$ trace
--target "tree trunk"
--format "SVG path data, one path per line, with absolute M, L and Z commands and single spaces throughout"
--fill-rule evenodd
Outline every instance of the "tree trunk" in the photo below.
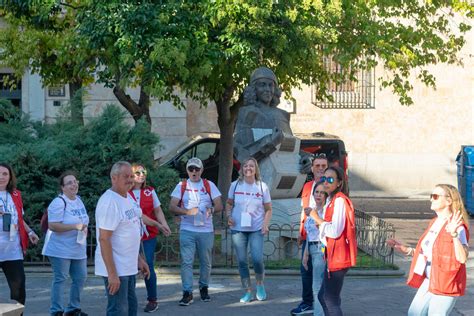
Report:
M 138 103 L 133 100 L 129 95 L 125 93 L 124 89 L 123 89 L 115 85 L 113 92 L 116 97 L 121 104 L 132 116 L 136 123 L 143 115 L 150 125 L 151 130 L 151 118 L 149 112 L 150 102 L 150 98 L 148 94 L 143 91 L 143 86 L 141 87 L 140 94 L 140 98 Z
M 83 106 L 83 89 L 81 80 L 76 80 L 69 83 L 70 104 L 71 110 L 71 117 L 72 121 L 80 125 L 84 125 Z
M 149 123 L 151 129 L 151 124 L 152 124 L 149 110 L 151 105 L 150 97 L 144 90 L 142 85 L 140 91 L 140 96 L 138 106 L 141 108 L 142 112 L 142 116 L 145 116 L 146 121 Z

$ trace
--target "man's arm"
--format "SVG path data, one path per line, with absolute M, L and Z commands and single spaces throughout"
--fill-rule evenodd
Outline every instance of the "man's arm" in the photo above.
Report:
M 101 254 L 107 271 L 108 277 L 108 290 L 110 295 L 117 293 L 120 287 L 120 280 L 117 274 L 116 267 L 113 258 L 112 246 L 110 240 L 114 231 L 112 231 L 99 228 L 99 235 L 100 233 L 99 241 L 101 250 Z
M 198 213 L 198 209 L 197 207 L 190 209 L 188 209 L 182 208 L 178 206 L 179 200 L 178 198 L 172 197 L 172 200 L 171 198 L 169 209 L 173 214 L 178 215 L 188 215 L 190 216 L 195 215 Z

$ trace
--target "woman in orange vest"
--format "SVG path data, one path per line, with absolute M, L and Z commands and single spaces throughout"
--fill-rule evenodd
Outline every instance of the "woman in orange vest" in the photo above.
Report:
M 428 227 L 419 240 L 415 249 L 402 244 L 398 241 L 391 239 L 386 242 L 398 252 L 413 256 L 407 284 L 418 289 L 407 314 L 411 316 L 420 315 L 449 315 L 458 297 L 464 295 L 466 286 L 466 264 L 468 253 L 469 230 L 468 216 L 459 193 L 454 186 L 446 184 L 437 184 L 430 197 L 431 203 L 431 208 L 437 215 L 430 223 Z
M 29 241 L 36 245 L 39 240 L 38 236 L 35 233 L 26 223 L 23 218 L 23 203 L 20 192 L 16 188 L 16 178 L 11 166 L 5 163 L 0 163 L 0 265 L 6 277 L 10 290 L 10 298 L 24 305 L 26 300 L 25 277 L 23 261 Z
M 319 226 L 321 242 L 326 246 L 325 251 L 325 256 L 327 263 L 327 273 L 324 273 L 323 283 L 318 294 L 318 298 L 324 310 L 324 315 L 329 316 L 336 316 L 343 315 L 341 308 L 341 299 L 340 295 L 342 288 L 345 276 L 350 267 L 355 266 L 357 254 L 357 246 L 355 228 L 355 220 L 354 209 L 351 201 L 347 196 L 347 182 L 344 176 L 344 172 L 340 167 L 332 166 L 327 168 L 321 180 L 324 184 L 324 189 L 329 195 L 325 209 L 324 218 L 320 218 L 316 213 L 312 217 Z
M 130 196 L 137 202 L 142 210 L 144 223 L 145 223 L 148 235 L 144 234 L 142 238 L 144 253 L 147 263 L 150 268 L 150 277 L 145 281 L 147 292 L 147 304 L 144 309 L 144 312 L 152 313 L 158 309 L 157 296 L 157 280 L 154 265 L 155 250 L 157 242 L 157 235 L 160 230 L 165 236 L 169 236 L 171 232 L 161 208 L 161 204 L 153 187 L 147 186 L 146 182 L 147 172 L 146 168 L 140 164 L 133 164 L 132 169 L 134 176 L 134 186 L 129 192 Z

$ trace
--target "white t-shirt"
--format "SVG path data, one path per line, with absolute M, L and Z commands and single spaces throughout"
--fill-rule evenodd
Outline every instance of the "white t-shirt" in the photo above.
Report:
M 307 216 L 307 218 L 305 222 L 304 223 L 304 227 L 307 234 L 307 240 L 310 242 L 316 241 L 320 241 L 320 233 L 315 221 L 311 216 Z M 322 210 L 318 211 L 318 215 L 322 218 Z
M 138 258 L 141 236 L 141 219 L 142 213 L 140 208 L 136 207 L 136 204 L 130 196 L 124 197 L 109 189 L 100 198 L 97 204 L 96 211 L 96 227 L 97 245 L 95 257 L 95 274 L 107 277 L 108 273 L 102 257 L 99 238 L 100 238 L 100 229 L 108 230 L 113 232 L 110 240 L 113 254 L 113 259 L 118 276 L 129 276 L 137 274 L 138 270 Z
M 268 187 L 265 183 L 260 181 L 249 184 L 244 181 L 239 181 L 237 180 L 232 183 L 229 189 L 228 198 L 234 200 L 234 203 L 231 215 L 235 224 L 232 228 L 232 230 L 241 231 L 257 231 L 262 229 L 265 214 L 264 203 L 270 203 L 271 199 Z M 250 226 L 242 227 L 242 223 L 248 224 L 243 213 L 246 213 L 250 215 Z
M 3 212 L 11 214 L 11 224 L 17 225 L 16 227 L 16 231 L 11 241 L 10 238 L 10 232 L 6 231 L 3 231 L 3 216 L 0 216 L 0 262 L 6 261 L 17 260 L 23 260 L 23 254 L 20 241 L 18 225 L 18 214 L 15 206 L 12 199 L 11 195 L 6 191 L 0 191 L 0 208 Z
M 144 193 L 145 195 L 150 196 L 146 194 L 151 194 L 153 199 L 153 208 L 157 208 L 157 207 L 161 206 L 161 202 L 160 202 L 158 197 L 154 189 L 152 190 L 150 190 L 146 189 Z M 138 204 L 140 205 L 140 201 L 141 191 L 140 189 L 135 190 L 135 189 L 131 192 L 133 192 L 133 196 Z
M 81 233 L 77 230 L 72 230 L 64 232 L 54 232 L 49 229 L 46 235 L 45 242 L 42 252 L 42 255 L 67 259 L 83 259 L 87 258 L 86 249 L 87 245 L 78 243 L 78 234 Z M 60 195 L 63 199 L 57 197 L 52 201 L 48 207 L 48 222 L 51 223 L 76 224 L 89 224 L 89 218 L 85 206 L 79 197 L 73 200 L 69 199 L 65 194 Z
M 211 197 L 213 200 L 221 196 L 221 194 L 215 185 L 215 184 L 209 181 L 210 191 L 210 197 L 205 188 L 202 179 L 198 182 L 192 182 L 188 178 L 185 191 L 182 200 L 184 208 L 189 209 L 194 207 L 198 207 L 200 212 L 199 217 L 195 216 L 181 216 L 180 230 L 184 230 L 196 232 L 214 232 L 212 216 L 206 217 L 206 209 L 212 207 Z M 171 194 L 171 197 L 181 199 L 181 188 L 182 182 L 179 182 Z

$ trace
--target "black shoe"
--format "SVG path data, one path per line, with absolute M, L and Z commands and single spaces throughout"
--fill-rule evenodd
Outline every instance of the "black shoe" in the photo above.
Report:
M 179 302 L 179 305 L 182 306 L 189 306 L 192 302 L 193 304 L 193 296 L 192 292 L 184 292 L 183 297 Z
M 145 308 L 144 307 L 144 312 L 151 313 L 157 310 L 158 310 L 158 303 L 155 301 L 148 301 L 148 302 Z
M 207 287 L 203 287 L 200 289 L 200 293 L 201 301 L 206 302 L 210 302 L 211 300 L 211 299 L 208 293 L 208 287 L 206 286 Z
M 52 314 L 54 316 L 63 316 L 63 311 L 59 311 Z
M 81 311 L 81 309 L 74 309 L 74 310 L 67 312 L 63 314 L 60 315 L 69 316 L 88 316 L 88 314 Z

